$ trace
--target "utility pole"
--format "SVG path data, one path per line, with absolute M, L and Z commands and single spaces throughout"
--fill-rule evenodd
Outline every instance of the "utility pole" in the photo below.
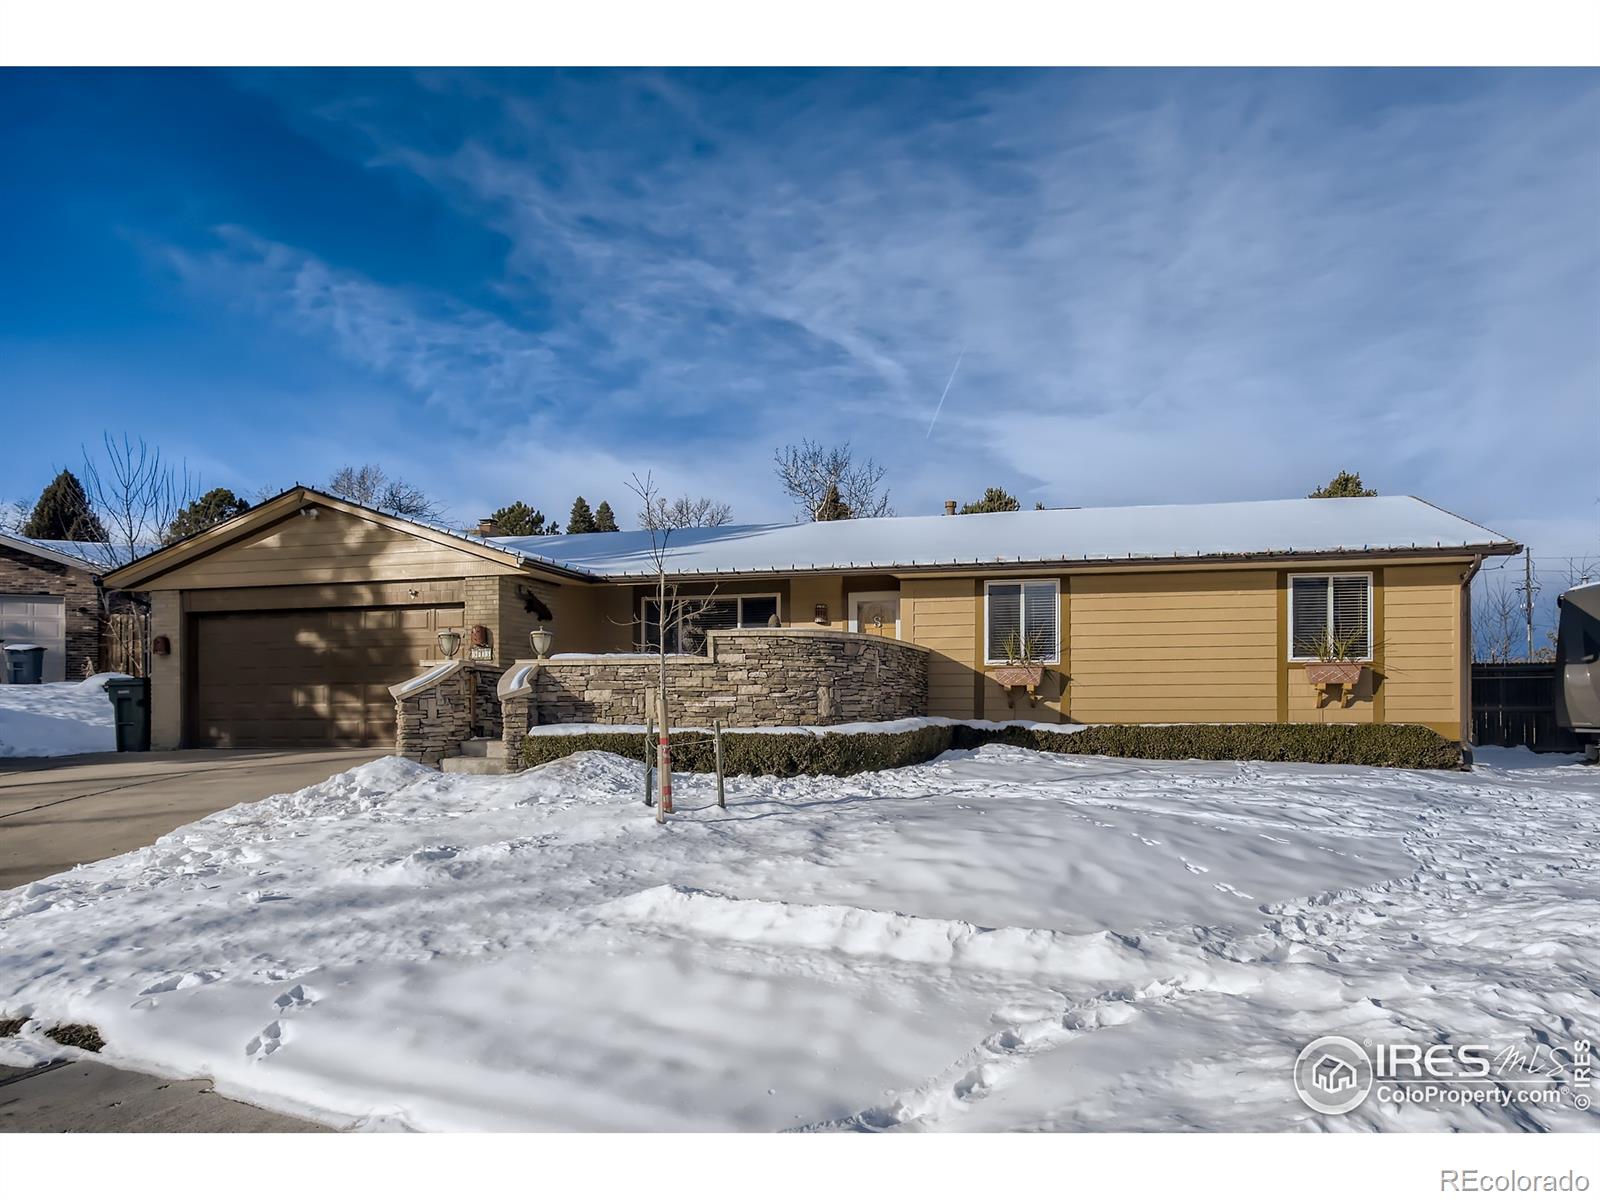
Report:
M 1526 623 L 1527 649 L 1527 661 L 1534 661 L 1534 597 L 1531 567 L 1531 548 L 1525 547 L 1525 569 L 1524 604 Z

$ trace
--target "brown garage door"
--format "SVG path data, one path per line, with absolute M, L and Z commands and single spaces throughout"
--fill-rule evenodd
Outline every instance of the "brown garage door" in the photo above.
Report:
M 462 608 L 458 605 L 304 610 L 199 615 L 196 628 L 196 675 L 193 706 L 193 743 L 201 746 L 240 747 L 313 745 L 368 746 L 392 744 L 395 734 L 394 703 L 387 689 L 413 675 L 421 661 L 438 657 L 436 634 L 440 628 L 461 628 Z

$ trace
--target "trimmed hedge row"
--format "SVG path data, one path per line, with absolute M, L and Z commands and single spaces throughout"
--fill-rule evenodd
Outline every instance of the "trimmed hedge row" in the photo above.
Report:
M 1040 728 L 989 729 L 965 725 L 930 726 L 906 732 L 812 735 L 800 734 L 725 734 L 723 739 L 725 772 L 730 775 L 845 775 L 903 767 L 927 761 L 950 749 L 974 749 L 993 742 L 1048 752 L 1150 759 L 1255 760 L 1454 770 L 1462 764 L 1461 746 L 1420 725 L 1260 724 L 1137 726 L 1112 724 L 1062 733 Z M 524 769 L 586 750 L 602 750 L 643 762 L 654 751 L 637 732 L 524 737 L 518 763 Z M 673 769 L 692 772 L 713 771 L 713 749 L 708 739 L 673 748 Z

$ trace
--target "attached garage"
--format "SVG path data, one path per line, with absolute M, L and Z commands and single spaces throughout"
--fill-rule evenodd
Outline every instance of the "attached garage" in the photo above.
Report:
M 375 746 L 394 743 L 396 710 L 387 688 L 415 673 L 418 664 L 437 656 L 438 631 L 463 628 L 464 608 L 460 604 L 202 613 L 193 618 L 193 691 L 191 744 L 204 747 Z
M 153 749 L 394 746 L 396 717 L 391 689 L 442 658 L 446 645 L 462 658 L 501 667 L 528 653 L 528 631 L 541 621 L 579 640 L 589 616 L 589 577 L 555 563 L 503 548 L 481 537 L 423 525 L 305 488 L 295 488 L 217 526 L 147 555 L 106 576 L 107 587 L 148 592 L 151 609 L 151 739 Z

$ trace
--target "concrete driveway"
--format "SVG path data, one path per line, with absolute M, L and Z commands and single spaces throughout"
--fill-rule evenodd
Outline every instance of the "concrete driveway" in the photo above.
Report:
M 46 759 L 0 759 L 0 890 L 14 888 L 85 863 L 137 849 L 180 826 L 235 804 L 301 788 L 388 753 L 384 750 L 204 750 L 134 754 L 109 753 Z

